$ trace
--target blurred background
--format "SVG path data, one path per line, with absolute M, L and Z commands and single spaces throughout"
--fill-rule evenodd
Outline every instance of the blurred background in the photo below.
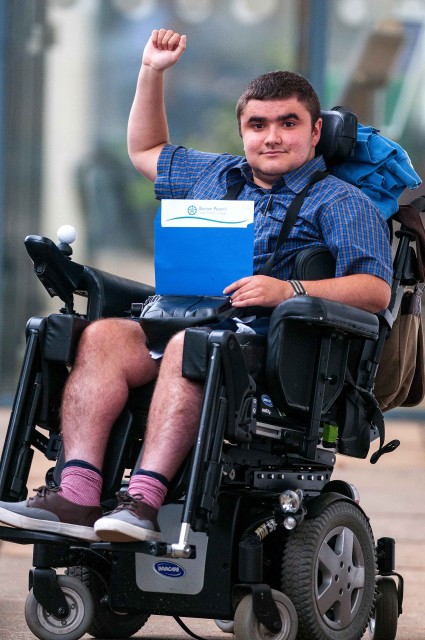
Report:
M 337 105 L 351 106 L 364 124 L 373 124 L 384 135 L 398 141 L 408 152 L 418 174 L 425 179 L 425 0 L 7 0 L 0 4 L 0 381 L 0 403 L 6 405 L 12 400 L 23 354 L 26 322 L 30 316 L 58 310 L 60 301 L 51 299 L 35 277 L 23 243 L 26 234 L 46 235 L 56 241 L 56 229 L 63 224 L 74 224 L 78 234 L 74 249 L 74 259 L 121 275 L 152 283 L 153 221 L 157 208 L 152 185 L 133 169 L 126 152 L 126 127 L 143 49 L 152 29 L 166 26 L 188 35 L 188 49 L 179 64 L 167 75 L 167 106 L 172 141 L 210 151 L 242 152 L 234 114 L 234 104 L 250 78 L 274 69 L 292 69 L 305 75 L 315 86 L 325 110 Z

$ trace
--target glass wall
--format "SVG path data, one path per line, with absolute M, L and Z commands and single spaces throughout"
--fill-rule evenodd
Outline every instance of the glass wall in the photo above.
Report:
M 73 258 L 125 276 L 152 282 L 153 220 L 157 207 L 152 186 L 133 169 L 126 152 L 126 126 L 144 45 L 154 27 L 168 26 L 188 35 L 188 48 L 178 65 L 167 73 L 167 106 L 172 141 L 211 151 L 242 152 L 234 115 L 234 104 L 247 82 L 258 74 L 283 67 L 304 73 L 317 88 L 324 109 L 341 103 L 354 108 L 362 121 L 380 128 L 383 134 L 399 141 L 408 151 L 419 174 L 425 175 L 423 144 L 425 133 L 424 84 L 425 0 L 207 0 L 8 0 L 0 10 L 0 37 L 4 55 L 0 75 L 0 104 L 5 116 L 0 137 L 0 159 L 4 169 L 0 186 L 4 231 L 0 240 L 1 279 L 0 314 L 0 397 L 11 397 L 24 344 L 24 328 L 28 316 L 60 308 L 57 299 L 51 300 L 34 275 L 22 244 L 26 234 L 33 233 L 55 238 L 56 229 L 63 224 L 72 224 L 78 229 Z

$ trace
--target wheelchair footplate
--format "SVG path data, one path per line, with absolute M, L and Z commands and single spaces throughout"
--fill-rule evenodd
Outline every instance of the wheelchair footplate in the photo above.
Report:
M 96 551 L 112 551 L 134 553 L 141 553 L 153 556 L 175 558 L 196 559 L 196 546 L 187 544 L 181 549 L 179 544 L 173 544 L 161 541 L 149 541 L 112 543 L 108 542 L 91 542 L 76 538 L 51 533 L 25 529 L 20 529 L 7 526 L 0 526 L 0 539 L 8 542 L 12 542 L 24 545 L 41 543 L 46 544 L 62 544 L 66 546 L 73 546 L 86 547 Z
M 139 542 L 113 542 L 96 542 L 91 544 L 91 548 L 95 551 L 107 551 L 125 553 L 141 553 L 154 556 L 169 558 L 173 558 L 196 559 L 196 549 L 195 545 L 185 545 L 185 548 L 181 550 L 175 548 L 177 545 L 161 541 L 141 541 Z

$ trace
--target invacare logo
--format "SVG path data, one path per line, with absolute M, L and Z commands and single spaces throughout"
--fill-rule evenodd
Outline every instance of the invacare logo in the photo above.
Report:
M 185 575 L 185 571 L 182 567 L 175 563 L 171 562 L 166 562 L 162 561 L 155 564 L 154 569 L 159 575 L 170 578 L 180 578 Z

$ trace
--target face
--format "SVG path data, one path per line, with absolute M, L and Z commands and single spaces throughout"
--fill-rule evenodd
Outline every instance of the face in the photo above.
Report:
M 297 169 L 315 157 L 315 148 L 319 140 L 322 122 L 320 118 L 312 127 L 311 116 L 304 104 L 295 97 L 284 100 L 272 100 L 268 101 L 252 100 L 248 102 L 241 116 L 240 125 L 246 158 L 252 169 L 255 183 L 266 188 L 270 188 L 276 180 L 291 171 Z

